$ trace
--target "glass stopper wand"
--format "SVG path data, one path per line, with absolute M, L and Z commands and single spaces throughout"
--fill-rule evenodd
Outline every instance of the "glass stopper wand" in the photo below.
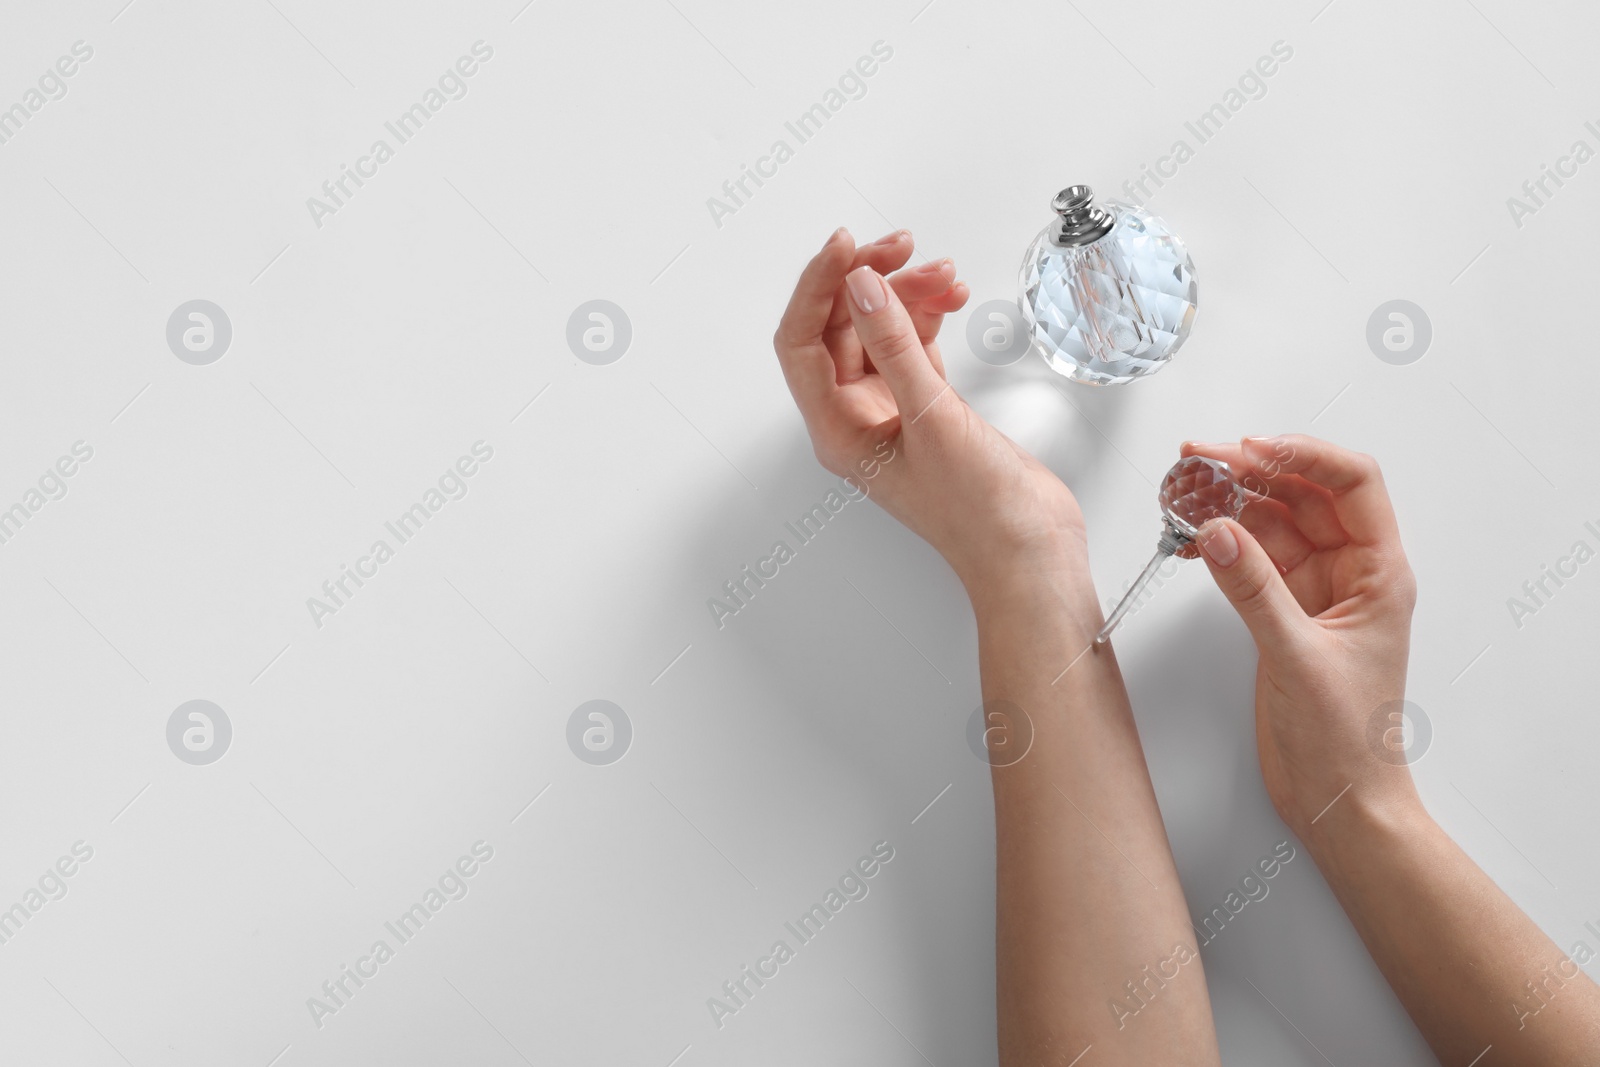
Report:
M 1247 502 L 1246 490 L 1234 478 L 1226 463 L 1192 455 L 1181 460 L 1169 470 L 1163 480 L 1158 496 L 1162 512 L 1163 530 L 1154 555 L 1113 611 L 1094 639 L 1096 644 L 1103 644 L 1139 599 L 1161 565 L 1169 557 L 1194 558 L 1199 554 L 1195 541 L 1200 527 L 1213 518 L 1223 517 L 1236 519 Z

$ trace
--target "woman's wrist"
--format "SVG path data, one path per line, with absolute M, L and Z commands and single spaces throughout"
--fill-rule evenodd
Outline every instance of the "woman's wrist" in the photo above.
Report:
M 1320 813 L 1299 835 L 1323 870 L 1343 867 L 1351 863 L 1369 862 L 1373 856 L 1390 848 L 1404 848 L 1437 829 L 1403 767 L 1397 770 L 1407 776 L 1404 782 L 1363 783 L 1352 786 L 1349 792 Z
M 982 568 L 958 572 L 980 625 L 987 620 L 1019 613 L 1048 613 L 1056 616 L 1055 623 L 1088 630 L 1091 634 L 1100 626 L 1101 616 L 1086 558 L 1081 550 L 1062 549 L 1030 554 L 1012 554 L 992 560 Z

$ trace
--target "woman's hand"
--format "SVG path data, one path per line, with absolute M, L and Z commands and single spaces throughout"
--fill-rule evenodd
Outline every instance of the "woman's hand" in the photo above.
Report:
M 1183 1048 L 1185 1064 L 1218 1064 L 1215 1034 L 1201 962 L 1124 687 L 1110 650 L 1089 645 L 1100 620 L 1087 565 L 1082 516 L 1070 491 L 1057 477 L 973 412 L 949 386 L 935 339 L 944 315 L 962 307 L 969 295 L 948 260 L 902 271 L 912 251 L 910 236 L 899 232 L 860 249 L 841 229 L 806 267 L 773 342 L 823 467 L 856 483 L 949 560 L 974 602 L 986 726 L 985 741 L 1009 745 L 1013 723 L 1027 730 L 1026 758 L 1011 759 L 1009 747 L 990 749 L 995 793 L 997 1027 L 1000 1064 L 1064 1064 L 1092 1046 L 1094 1063 L 1172 1062 L 1171 1049 Z M 1117 1012 L 1118 981 L 1145 973 L 1177 953 L 1188 965 L 1152 1005 L 1133 998 Z
M 1246 505 L 1241 525 L 1217 519 L 1200 529 L 1200 549 L 1218 584 L 1238 610 L 1258 645 L 1257 735 L 1264 780 L 1279 814 L 1303 841 L 1376 962 L 1442 1064 L 1521 1065 L 1600 1063 L 1600 988 L 1426 815 L 1398 747 L 1415 584 L 1400 544 L 1396 519 L 1374 460 L 1302 435 L 1223 445 L 1185 445 L 1183 451 L 1226 461 L 1263 498 Z
M 912 236 L 903 230 L 858 249 L 843 228 L 835 232 L 803 271 L 773 343 L 821 465 L 865 488 L 882 506 L 941 553 L 973 594 L 1028 571 L 1078 569 L 1087 578 L 1082 515 L 1072 494 L 1054 474 L 974 413 L 948 384 L 935 338 L 945 314 L 961 309 L 970 294 L 948 259 L 902 270 L 912 251 Z
M 1420 806 L 1407 766 L 1395 746 L 1400 737 L 1399 702 L 1404 696 L 1415 582 L 1401 546 L 1395 515 L 1375 460 L 1307 436 L 1244 439 L 1240 444 L 1185 444 L 1181 452 L 1225 461 L 1258 497 L 1246 506 L 1239 523 L 1216 519 L 1200 530 L 1199 545 L 1214 577 L 1253 635 L 1259 652 L 1256 691 L 1258 748 L 1265 785 L 1280 815 L 1303 840 L 1309 840 L 1313 825 L 1332 802 L 1358 805 L 1381 816 L 1412 813 Z

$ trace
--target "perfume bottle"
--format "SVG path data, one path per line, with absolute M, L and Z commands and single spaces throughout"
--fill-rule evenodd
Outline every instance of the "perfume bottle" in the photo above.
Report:
M 1090 186 L 1076 185 L 1058 192 L 1051 205 L 1059 217 L 1042 230 L 1026 251 L 1020 273 L 1020 308 L 1034 347 L 1054 370 L 1077 382 L 1095 385 L 1117 385 L 1155 372 L 1167 363 L 1189 336 L 1196 309 L 1196 283 L 1193 263 L 1182 241 L 1160 219 L 1139 208 L 1116 202 L 1096 205 Z

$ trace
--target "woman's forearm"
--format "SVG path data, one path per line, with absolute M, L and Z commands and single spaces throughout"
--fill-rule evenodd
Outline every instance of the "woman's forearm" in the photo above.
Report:
M 1369 807 L 1354 795 L 1329 811 L 1305 842 L 1381 970 L 1440 1061 L 1450 1066 L 1541 1065 L 1577 1067 L 1600 1065 L 1600 989 L 1579 966 L 1586 953 L 1569 956 L 1536 926 L 1427 814 L 1420 804 Z M 1600 944 L 1590 943 L 1585 952 L 1600 951 Z
M 843 229 L 831 236 L 801 274 L 773 343 L 820 460 L 834 474 L 872 481 L 873 499 L 936 549 L 963 580 L 977 613 L 985 701 L 1016 705 L 989 724 L 991 752 L 1007 751 L 1006 718 L 1026 719 L 1031 728 L 1022 760 L 994 769 L 998 851 L 998 972 L 1001 1062 L 1066 1067 L 1095 1046 L 1084 1067 L 1109 1063 L 1218 1063 L 1214 1032 L 1192 932 L 1123 687 L 1109 649 L 1094 650 L 1064 670 L 1089 643 L 1101 619 L 1086 566 L 1082 510 L 1059 477 L 981 418 L 948 382 L 935 338 L 943 317 L 962 308 L 970 294 L 947 259 L 907 269 L 913 242 L 904 230 L 859 248 Z
M 978 623 L 983 696 L 989 716 L 997 831 L 997 986 L 1000 1063 L 1068 1065 L 1092 1044 L 1093 1063 L 1217 1063 L 1216 1038 L 1198 949 L 1122 680 L 1109 646 L 1091 646 L 1101 616 L 1085 566 L 1068 565 L 1051 574 L 1019 574 L 972 593 Z

